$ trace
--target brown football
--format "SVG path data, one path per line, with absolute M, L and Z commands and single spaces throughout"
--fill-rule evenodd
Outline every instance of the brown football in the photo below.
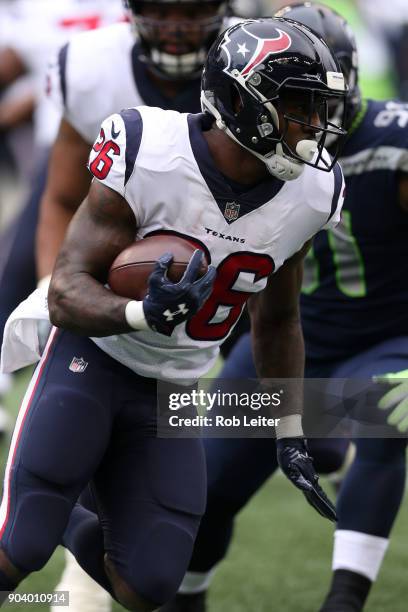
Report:
M 137 300 L 143 300 L 148 291 L 148 278 L 155 266 L 157 259 L 166 252 L 173 253 L 173 261 L 169 269 L 168 278 L 173 282 L 178 282 L 183 275 L 190 259 L 197 247 L 187 239 L 170 233 L 168 234 L 157 234 L 138 241 L 129 246 L 116 257 L 109 271 L 108 283 L 112 291 L 118 295 Z M 206 273 L 208 266 L 204 257 L 200 272 L 200 276 Z

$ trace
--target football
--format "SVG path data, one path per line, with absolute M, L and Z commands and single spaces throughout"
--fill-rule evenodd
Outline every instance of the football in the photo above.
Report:
M 148 287 L 148 278 L 155 266 L 157 259 L 166 252 L 173 253 L 173 261 L 168 272 L 168 278 L 173 282 L 178 282 L 182 277 L 190 259 L 197 247 L 194 243 L 185 238 L 172 234 L 157 234 L 138 241 L 129 246 L 116 257 L 109 271 L 108 282 L 112 291 L 118 295 L 137 300 L 143 300 L 147 293 Z M 208 266 L 204 257 L 200 270 L 200 276 L 206 273 Z

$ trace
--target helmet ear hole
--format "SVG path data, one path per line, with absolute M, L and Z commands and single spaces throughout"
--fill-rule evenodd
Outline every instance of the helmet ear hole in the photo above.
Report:
M 231 106 L 236 117 L 239 113 L 240 113 L 244 105 L 244 103 L 242 99 L 241 93 L 236 83 L 234 83 L 231 89 Z

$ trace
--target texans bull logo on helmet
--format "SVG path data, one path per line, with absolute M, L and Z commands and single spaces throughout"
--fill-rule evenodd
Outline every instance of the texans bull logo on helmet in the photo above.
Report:
M 231 63 L 231 53 L 235 56 L 234 70 L 238 69 L 243 77 L 248 76 L 255 68 L 263 63 L 268 56 L 283 52 L 290 48 L 292 41 L 290 35 L 276 27 L 276 37 L 272 38 L 261 38 L 252 34 L 246 30 L 245 26 L 242 27 L 242 38 L 240 42 L 232 41 L 226 33 L 226 42 L 221 45 L 228 57 L 228 66 L 223 70 L 229 74 Z M 242 65 L 237 66 L 236 57 L 242 54 Z

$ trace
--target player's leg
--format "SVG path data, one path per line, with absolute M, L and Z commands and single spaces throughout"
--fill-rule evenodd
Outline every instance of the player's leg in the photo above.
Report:
M 64 556 L 65 562 L 63 571 L 55 591 L 69 591 L 69 600 L 70 612 L 110 612 L 111 608 L 112 600 L 111 596 L 109 592 L 110 588 L 102 587 L 80 566 L 75 557 L 68 548 L 64 548 Z M 96 517 L 97 509 L 93 494 L 89 484 L 81 494 L 78 501 L 85 511 L 89 511 L 93 514 L 89 517 L 93 522 L 94 527 L 90 527 L 90 535 L 88 541 L 83 544 L 90 550 L 97 551 L 99 548 L 98 540 L 90 544 L 89 540 L 92 536 L 92 531 L 98 539 L 98 533 L 102 537 L 102 530 L 97 515 Z M 75 505 L 71 518 L 78 521 L 78 512 L 79 508 Z M 50 607 L 50 612 L 59 612 L 61 607 L 57 605 Z M 71 519 L 69 525 L 73 528 Z M 102 575 L 104 575 L 104 568 L 102 568 Z M 80 514 L 79 519 L 83 520 Z
M 390 532 L 399 509 L 404 490 L 406 469 L 405 440 L 396 438 L 386 439 L 355 439 L 356 455 L 340 490 L 337 507 L 339 520 L 335 534 L 333 557 L 333 577 L 330 591 L 322 608 L 323 612 L 353 612 L 362 610 L 372 584 L 376 579 L 388 545 Z M 340 378 L 370 379 L 372 375 L 406 368 L 408 352 L 408 337 L 386 342 L 346 362 L 334 375 Z M 372 397 L 373 405 L 371 410 L 376 411 L 376 398 Z
M 15 588 L 24 575 L 42 568 L 60 542 L 76 499 L 98 466 L 109 442 L 113 407 L 109 401 L 111 389 L 110 384 L 109 359 L 89 340 L 54 330 L 30 384 L 20 410 L 12 440 L 5 472 L 4 490 L 0 513 L 0 591 Z
M 103 527 L 106 550 L 105 566 L 116 597 L 127 609 L 153 610 L 175 595 L 187 568 L 200 520 L 205 508 L 206 486 L 204 453 L 200 439 L 169 439 L 156 437 L 156 386 L 154 381 L 133 375 L 132 379 L 123 382 L 120 400 L 120 411 L 115 424 L 112 442 L 94 478 L 97 505 Z

